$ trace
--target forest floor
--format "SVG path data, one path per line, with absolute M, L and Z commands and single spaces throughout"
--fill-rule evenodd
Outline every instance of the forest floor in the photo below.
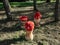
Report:
M 60 45 L 60 21 L 57 22 L 54 22 L 54 18 L 53 15 L 54 15 L 54 5 L 55 5 L 55 3 L 52 4 L 52 3 L 47 4 L 47 3 L 41 5 L 37 5 L 37 9 L 40 10 L 41 13 L 42 13 L 42 15 L 43 16 L 40 22 L 41 25 L 40 28 L 36 28 L 36 29 L 35 28 L 33 33 L 34 34 L 34 40 L 33 41 L 27 41 L 25 40 L 24 35 L 25 35 L 25 31 L 24 30 L 20 30 L 19 27 L 17 27 L 18 24 L 17 23 L 18 23 L 18 20 L 17 21 L 7 21 L 6 23 L 5 20 L 4 21 L 0 21 L 0 45 Z M 15 8 L 13 8 L 13 10 L 11 11 L 13 16 L 13 19 L 18 19 L 20 15 L 26 15 L 29 16 L 31 20 L 32 19 L 33 20 L 33 15 L 34 15 L 33 7 L 25 7 L 24 11 L 23 9 L 24 7 L 23 8 L 15 7 Z M 6 18 L 6 16 L 4 11 L 0 11 L 0 20 L 2 19 L 5 19 Z M 28 10 L 28 9 L 30 9 Z M 30 11 L 29 11 L 30 10 Z

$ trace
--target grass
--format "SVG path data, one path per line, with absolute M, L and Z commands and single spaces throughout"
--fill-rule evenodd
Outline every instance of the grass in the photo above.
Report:
M 18 7 L 22 7 L 23 5 L 23 7 L 28 6 L 33 6 L 33 2 L 10 2 L 10 4 L 13 8 L 14 6 Z M 0 2 L 0 8 L 3 8 L 3 4 L 4 3 Z M 37 4 L 45 2 L 43 1 L 41 2 L 37 2 Z
M 33 6 L 33 2 L 32 1 L 30 2 L 10 2 L 11 7 L 24 7 L 29 6 Z M 0 9 L 4 8 L 3 7 L 3 3 L 1 1 L 0 3 Z M 45 2 L 46 1 L 37 1 L 37 5 L 38 4 Z M 52 2 L 52 1 L 51 0 L 51 2 Z

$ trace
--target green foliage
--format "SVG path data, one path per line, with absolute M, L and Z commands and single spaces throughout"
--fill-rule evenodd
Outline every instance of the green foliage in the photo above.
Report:
M 29 6 L 33 6 L 33 2 L 10 2 L 12 8 L 13 7 L 21 7 L 24 6 L 22 7 Z M 37 4 L 43 3 L 43 2 L 47 0 L 37 0 Z M 3 7 L 3 3 L 1 1 L 0 3 L 0 9 L 4 8 Z M 55 1 L 56 0 L 51 0 L 51 2 Z
M 22 7 L 29 6 L 33 6 L 33 2 L 10 2 L 10 5 L 13 7 Z M 0 9 L 3 8 L 3 4 L 4 3 L 0 2 Z M 37 2 L 37 4 L 44 3 L 42 2 Z

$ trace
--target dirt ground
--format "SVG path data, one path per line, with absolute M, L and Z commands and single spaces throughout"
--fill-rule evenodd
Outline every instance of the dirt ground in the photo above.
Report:
M 39 30 L 37 27 L 36 29 L 35 28 L 33 33 L 34 34 L 34 40 L 33 41 L 27 41 L 25 40 L 24 35 L 25 35 L 25 30 L 22 30 L 18 27 L 19 24 L 18 24 L 18 21 L 8 21 L 8 22 L 5 22 L 5 21 L 3 22 L 3 21 L 0 21 L 0 45 L 60 45 L 60 21 L 57 22 L 50 22 L 54 20 L 53 14 L 55 13 L 53 12 L 54 11 L 54 4 L 42 4 L 42 6 L 41 5 L 38 6 L 37 4 L 37 7 L 40 7 L 38 8 L 42 14 L 42 15 L 43 16 L 41 20 L 40 24 L 45 24 L 40 26 Z M 32 19 L 33 20 L 34 11 L 30 10 L 30 11 L 27 11 L 26 10 L 25 11 L 23 10 L 23 11 L 15 10 L 11 12 L 13 12 L 12 15 L 15 15 L 13 16 L 13 19 L 16 19 L 19 18 L 20 15 L 24 15 L 24 14 L 30 17 L 31 20 Z M 5 19 L 6 18 L 6 15 L 5 14 L 4 11 L 0 11 L 0 16 L 1 18 L 0 19 Z M 33 9 L 33 8 L 30 8 L 30 9 Z M 28 12 L 30 12 L 28 13 Z M 49 6 L 49 7 L 48 6 Z M 28 7 L 29 8 L 29 7 Z M 42 8 L 43 7 L 43 8 Z M 22 10 L 22 9 L 21 9 Z M 1 16 L 2 16 L 2 17 Z M 49 22 L 49 23 L 48 23 Z

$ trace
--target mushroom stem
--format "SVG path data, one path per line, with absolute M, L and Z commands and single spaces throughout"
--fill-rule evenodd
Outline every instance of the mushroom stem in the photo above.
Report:
M 39 26 L 40 20 L 41 19 L 34 19 L 35 25 L 38 26 Z
M 25 35 L 26 40 L 33 40 L 33 32 L 32 31 L 28 31 L 27 33 L 26 31 L 26 37 Z

